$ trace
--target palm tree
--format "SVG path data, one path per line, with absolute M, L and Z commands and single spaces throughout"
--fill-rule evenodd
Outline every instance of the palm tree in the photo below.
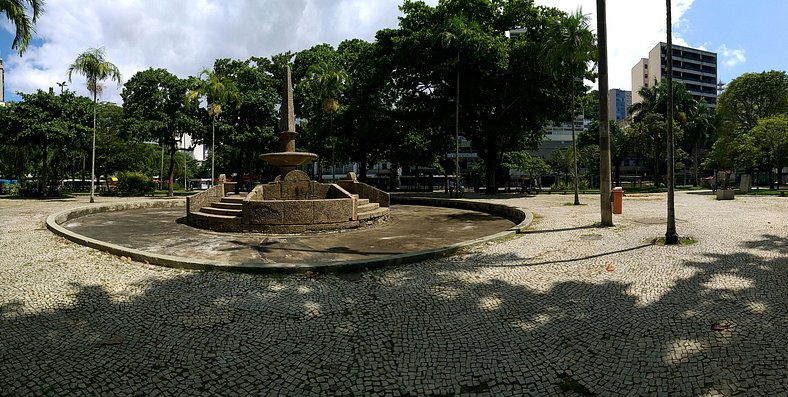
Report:
M 562 18 L 557 29 L 545 43 L 544 53 L 548 62 L 543 64 L 554 77 L 559 77 L 560 71 L 567 71 L 570 78 L 568 82 L 572 110 L 571 123 L 573 154 L 574 180 L 574 204 L 579 206 L 578 172 L 575 130 L 576 112 L 576 94 L 575 90 L 579 79 L 585 78 L 588 70 L 588 62 L 595 59 L 594 54 L 595 47 L 593 34 L 590 29 L 588 16 L 583 14 L 580 8 L 574 13 Z
M 199 75 L 199 83 L 197 88 L 187 94 L 187 99 L 193 99 L 197 97 L 206 97 L 208 104 L 208 113 L 211 118 L 212 122 L 211 159 L 211 184 L 215 179 L 215 123 L 222 112 L 222 107 L 221 103 L 235 103 L 237 107 L 240 103 L 240 94 L 232 80 L 228 79 L 214 71 L 204 68 Z
M 674 170 L 675 163 L 674 156 L 674 136 L 673 127 L 674 99 L 674 89 L 672 77 L 672 32 L 671 9 L 671 0 L 666 0 L 667 38 L 666 52 L 667 54 L 667 98 L 667 163 L 667 183 L 668 187 L 667 198 L 667 224 L 665 238 L 665 245 L 674 245 L 679 243 L 679 237 L 677 233 L 675 219 L 674 180 L 675 179 Z
M 15 28 L 15 36 L 11 48 L 17 49 L 20 56 L 24 53 L 32 37 L 33 25 L 37 20 L 44 8 L 44 0 L 5 0 L 0 2 L 0 12 L 5 13 L 10 22 Z M 32 18 L 27 13 L 27 5 L 32 11 Z
M 329 116 L 329 135 L 332 142 L 332 180 L 334 177 L 334 159 L 333 157 L 335 142 L 333 135 L 333 114 L 339 110 L 339 103 L 337 99 L 342 89 L 348 82 L 348 76 L 345 70 L 334 66 L 325 61 L 309 66 L 306 77 L 301 83 L 306 90 L 310 91 L 319 98 L 321 98 L 321 108 L 323 113 Z
M 94 107 L 93 122 L 92 153 L 91 178 L 91 186 L 90 203 L 94 203 L 95 158 L 96 122 L 96 117 L 97 99 L 103 90 L 103 87 L 100 82 L 109 78 L 117 83 L 119 88 L 122 83 L 122 78 L 118 68 L 113 64 L 105 59 L 103 48 L 90 48 L 76 57 L 74 62 L 67 68 L 68 79 L 70 83 L 74 72 L 85 76 L 87 89 L 93 96 Z
M 598 45 L 599 96 L 600 110 L 599 124 L 600 148 L 600 188 L 601 226 L 613 226 L 611 199 L 612 178 L 611 173 L 611 161 L 609 127 L 609 117 L 607 104 L 608 86 L 607 45 L 606 14 L 606 0 L 597 0 L 597 23 Z

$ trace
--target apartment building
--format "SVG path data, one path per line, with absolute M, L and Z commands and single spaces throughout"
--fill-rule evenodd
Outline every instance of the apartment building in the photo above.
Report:
M 703 100 L 712 108 L 716 107 L 717 97 L 717 54 L 708 51 L 675 45 L 673 45 L 672 52 L 673 80 L 684 84 L 691 95 L 697 100 Z M 632 69 L 632 103 L 639 103 L 643 100 L 637 93 L 641 87 L 649 87 L 660 81 L 667 76 L 667 43 L 658 43 L 649 53 L 648 58 L 641 58 Z
M 608 111 L 609 117 L 613 118 L 619 123 L 629 115 L 629 109 L 632 104 L 632 98 L 633 92 L 619 89 L 610 89 L 608 92 Z

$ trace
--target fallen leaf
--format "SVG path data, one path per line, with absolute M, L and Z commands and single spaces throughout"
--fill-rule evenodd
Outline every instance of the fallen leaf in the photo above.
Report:
M 715 323 L 711 325 L 711 330 L 716 331 L 725 331 L 729 329 L 730 328 L 730 324 L 720 323 Z
M 611 272 L 615 271 L 615 267 L 611 264 L 608 264 L 605 269 L 607 272 Z

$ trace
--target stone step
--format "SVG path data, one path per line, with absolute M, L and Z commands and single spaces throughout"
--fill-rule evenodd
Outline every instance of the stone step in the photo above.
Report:
M 365 212 L 358 212 L 358 220 L 361 221 L 377 218 L 388 214 L 390 208 L 386 207 L 381 207 L 374 210 Z
M 369 204 L 369 199 L 360 199 L 360 197 L 357 201 L 357 203 L 359 206 L 367 204 Z
M 227 209 L 238 210 L 242 210 L 244 204 L 240 203 L 230 202 L 217 202 L 211 204 L 211 207 Z
M 223 197 L 221 200 L 222 203 L 237 203 L 239 204 L 243 202 L 244 198 L 244 197 L 239 195 L 237 196 L 227 197 Z
M 210 223 L 221 224 L 241 224 L 242 218 L 238 216 L 233 216 L 214 214 L 202 212 L 196 212 L 191 214 L 193 216 L 201 219 Z
M 209 214 L 227 216 L 235 217 L 239 217 L 243 214 L 241 209 L 230 209 L 211 207 L 202 207 L 200 210 L 201 213 L 205 213 Z
M 362 212 L 368 212 L 376 209 L 380 207 L 378 203 L 367 203 L 363 204 L 359 203 L 357 207 L 357 212 L 361 213 Z

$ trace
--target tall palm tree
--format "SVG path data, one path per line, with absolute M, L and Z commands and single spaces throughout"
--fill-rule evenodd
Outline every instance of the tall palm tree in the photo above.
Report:
M 88 90 L 93 96 L 94 107 L 93 118 L 92 153 L 90 203 L 94 203 L 95 157 L 96 125 L 96 117 L 97 99 L 103 91 L 103 87 L 100 82 L 109 79 L 115 81 L 119 88 L 122 83 L 122 78 L 118 68 L 112 63 L 106 60 L 103 48 L 90 48 L 76 57 L 74 62 L 67 68 L 68 79 L 71 83 L 73 73 L 81 74 L 87 79 L 86 85 Z
M 310 66 L 304 79 L 301 84 L 319 98 L 321 98 L 321 108 L 323 113 L 329 116 L 329 134 L 332 144 L 332 180 L 334 177 L 334 152 L 335 140 L 333 136 L 333 114 L 339 110 L 339 103 L 337 98 L 349 79 L 347 73 L 344 69 L 336 67 L 326 62 L 320 62 Z
M 667 224 L 665 238 L 665 245 L 674 245 L 679 243 L 679 237 L 676 228 L 675 216 L 674 183 L 675 176 L 674 143 L 673 118 L 674 108 L 674 91 L 672 75 L 672 32 L 671 9 L 671 0 L 666 0 L 667 38 L 667 43 L 666 47 L 667 59 L 666 71 L 667 77 L 667 163 Z
M 4 13 L 15 28 L 15 36 L 11 48 L 17 49 L 20 56 L 24 53 L 32 37 L 33 26 L 44 9 L 44 0 L 4 0 L 0 2 L 0 12 Z M 27 5 L 32 11 L 32 18 L 27 13 Z
M 600 109 L 599 125 L 600 147 L 600 188 L 601 226 L 613 226 L 611 199 L 612 178 L 611 169 L 611 161 L 608 106 L 607 108 L 608 84 L 607 45 L 606 12 L 606 0 L 597 0 L 597 23 L 598 45 L 599 97 Z
M 222 112 L 222 103 L 233 103 L 237 106 L 240 105 L 240 94 L 233 81 L 217 73 L 204 67 L 199 76 L 199 82 L 197 88 L 191 91 L 187 94 L 187 99 L 192 99 L 198 97 L 206 97 L 208 104 L 207 110 L 212 122 L 211 159 L 211 184 L 215 179 L 215 123 Z
M 588 74 L 588 62 L 595 59 L 594 52 L 595 48 L 594 37 L 590 29 L 588 16 L 583 14 L 580 8 L 574 13 L 562 18 L 557 29 L 545 43 L 545 56 L 548 61 L 544 65 L 554 77 L 558 77 L 561 71 L 568 72 L 570 78 L 567 83 L 569 87 L 569 93 L 571 100 L 571 124 L 573 155 L 574 179 L 574 204 L 579 205 L 578 173 L 575 124 L 576 120 L 576 85 Z

